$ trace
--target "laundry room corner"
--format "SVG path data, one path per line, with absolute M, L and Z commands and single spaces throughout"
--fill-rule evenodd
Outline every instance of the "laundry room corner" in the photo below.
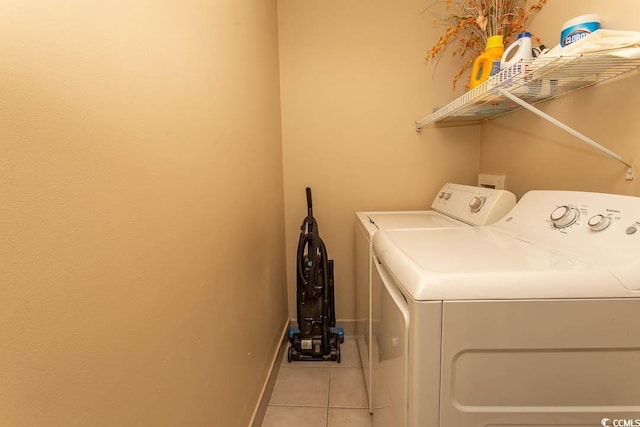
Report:
M 478 169 L 480 126 L 443 129 L 428 129 L 416 134 L 415 120 L 432 111 L 432 102 L 445 103 L 455 93 L 451 87 L 452 66 L 442 61 L 435 74 L 432 65 L 424 62 L 427 47 L 438 39 L 438 31 L 429 15 L 420 12 L 429 4 L 421 0 L 403 0 L 393 3 L 358 1 L 301 2 L 293 0 L 279 0 L 278 5 L 280 62 L 288 297 L 290 317 L 295 320 L 295 254 L 301 218 L 306 214 L 304 187 L 312 187 L 314 196 L 314 209 L 330 258 L 335 259 L 336 314 L 340 325 L 354 321 L 354 212 L 363 210 L 390 209 L 426 209 L 443 182 L 451 181 L 476 185 Z

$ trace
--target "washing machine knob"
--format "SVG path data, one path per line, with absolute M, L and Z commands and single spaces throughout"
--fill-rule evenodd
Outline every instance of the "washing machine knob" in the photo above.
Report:
M 591 230 L 596 231 L 601 231 L 607 229 L 611 222 L 611 219 L 601 214 L 598 214 L 593 216 L 589 219 L 588 224 Z
M 564 228 L 569 226 L 573 224 L 579 217 L 579 210 L 567 205 L 563 205 L 558 207 L 551 213 L 550 218 L 555 228 Z
M 452 193 L 451 192 L 447 192 L 444 196 L 445 201 L 446 200 L 449 200 L 452 195 Z
M 472 213 L 476 213 L 480 211 L 486 201 L 486 197 L 482 196 L 475 196 L 470 200 L 469 205 L 470 209 Z
M 443 191 L 439 193 L 438 198 L 442 199 L 443 197 L 444 199 L 445 193 L 444 191 Z

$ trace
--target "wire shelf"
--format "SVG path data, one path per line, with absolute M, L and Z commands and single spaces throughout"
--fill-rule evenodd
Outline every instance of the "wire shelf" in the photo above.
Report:
M 560 96 L 595 84 L 634 70 L 640 67 L 640 59 L 631 59 L 613 54 L 587 54 L 578 56 L 540 57 L 528 63 L 522 62 L 502 70 L 488 80 L 426 117 L 416 122 L 417 131 L 428 125 L 437 126 L 471 125 L 521 109 L 521 105 L 508 99 L 499 93 L 499 88 L 530 104 L 534 104 Z

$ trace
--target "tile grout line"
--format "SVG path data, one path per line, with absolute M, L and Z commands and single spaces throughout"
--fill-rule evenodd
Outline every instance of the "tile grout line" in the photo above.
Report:
M 332 372 L 333 367 L 329 367 L 329 383 L 327 399 L 326 420 L 325 427 L 329 427 L 329 411 L 331 399 L 331 392 Z

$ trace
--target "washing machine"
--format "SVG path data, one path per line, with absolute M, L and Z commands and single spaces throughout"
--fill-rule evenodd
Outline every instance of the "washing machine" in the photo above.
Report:
M 379 326 L 373 359 L 375 390 L 374 426 L 459 427 L 640 426 L 640 197 L 569 191 L 532 191 L 524 195 L 510 213 L 492 225 L 476 227 L 377 231 L 373 238 L 375 280 L 380 282 Z
M 437 194 L 431 206 L 432 210 L 416 211 L 372 212 L 356 212 L 355 249 L 356 266 L 355 270 L 356 292 L 356 337 L 359 349 L 368 397 L 370 413 L 374 411 L 374 400 L 373 369 L 371 343 L 376 344 L 371 335 L 376 332 L 371 315 L 371 305 L 378 305 L 379 301 L 371 298 L 378 293 L 371 292 L 372 282 L 372 237 L 380 229 L 408 229 L 466 227 L 494 222 L 508 212 L 515 204 L 515 196 L 508 191 L 450 183 L 446 183 Z

